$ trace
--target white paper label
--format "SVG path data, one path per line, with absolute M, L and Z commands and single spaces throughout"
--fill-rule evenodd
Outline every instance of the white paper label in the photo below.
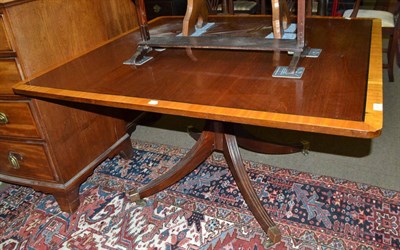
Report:
M 148 104 L 153 105 L 158 105 L 158 101 L 156 100 L 150 100 L 148 103 Z
M 375 103 L 373 105 L 373 110 L 376 111 L 383 111 L 383 104 Z

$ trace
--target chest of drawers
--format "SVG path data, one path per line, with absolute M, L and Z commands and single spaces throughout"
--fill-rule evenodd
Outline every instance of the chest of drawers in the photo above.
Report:
M 134 4 L 129 0 L 89 0 L 85 1 L 75 0 L 64 1 L 60 0 L 0 0 L 0 181 L 33 187 L 38 190 L 53 194 L 63 211 L 73 212 L 79 204 L 78 190 L 81 183 L 88 177 L 95 166 L 109 155 L 114 153 L 122 144 L 129 145 L 125 127 L 126 122 L 120 118 L 119 110 L 99 108 L 94 106 L 56 102 L 44 99 L 32 99 L 14 94 L 12 88 L 14 84 L 62 64 L 96 47 L 110 39 L 135 27 L 136 23 Z M 97 138 L 101 134 L 101 141 Z

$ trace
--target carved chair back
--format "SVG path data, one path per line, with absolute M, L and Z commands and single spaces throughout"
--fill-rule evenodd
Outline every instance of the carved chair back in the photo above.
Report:
M 260 8 L 260 1 L 267 1 L 265 0 L 207 0 L 208 8 L 210 14 L 216 14 L 221 12 L 224 14 L 234 14 L 235 12 L 244 13 L 251 13 L 255 12 L 256 8 Z
M 218 6 L 222 5 L 221 4 L 221 0 L 207 0 L 207 4 L 208 10 L 210 14 L 217 14 L 218 10 Z
M 398 64 L 400 64 L 400 57 L 399 59 L 400 49 L 399 45 L 400 39 L 400 20 L 395 16 L 399 14 L 400 0 L 382 0 L 376 1 L 375 10 L 363 9 L 362 0 L 356 0 L 352 10 L 346 10 L 343 15 L 345 17 L 353 17 L 376 18 L 381 19 L 382 23 L 382 32 L 389 37 L 389 42 L 388 47 L 382 50 L 387 53 L 387 64 L 383 64 L 384 68 L 388 69 L 389 81 L 394 81 L 394 76 L 393 69 L 395 58 L 397 52 L 398 58 Z

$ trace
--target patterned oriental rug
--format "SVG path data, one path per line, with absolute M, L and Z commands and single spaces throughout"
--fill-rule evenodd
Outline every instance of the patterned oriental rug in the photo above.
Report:
M 188 176 L 168 189 L 144 200 L 140 204 L 129 202 L 123 191 L 130 188 L 144 185 L 180 160 L 187 150 L 169 146 L 152 144 L 133 141 L 134 157 L 128 161 L 116 157 L 101 164 L 94 173 L 81 187 L 80 192 L 81 205 L 75 214 L 60 213 L 59 207 L 52 196 L 43 194 L 24 187 L 12 186 L 0 193 L 0 249 L 180 249 L 266 249 L 268 239 L 248 209 L 221 155 L 215 154 Z M 323 176 L 319 176 L 247 161 L 245 165 L 255 188 L 265 207 L 276 222 L 283 235 L 282 242 L 269 247 L 269 249 L 400 249 L 400 193 L 349 181 Z

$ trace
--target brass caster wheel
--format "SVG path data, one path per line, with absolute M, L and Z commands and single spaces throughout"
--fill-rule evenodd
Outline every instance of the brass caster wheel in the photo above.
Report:
M 276 243 L 273 243 L 270 239 L 266 241 L 261 244 L 267 249 L 275 244 Z
M 274 226 L 269 228 L 267 233 L 271 242 L 274 244 L 279 242 L 281 239 L 281 234 L 279 230 L 276 226 Z
M 132 202 L 136 202 L 142 200 L 139 194 L 136 189 L 128 191 L 126 193 L 127 198 Z
M 310 146 L 310 142 L 308 141 L 303 140 L 302 142 L 301 140 L 301 143 L 303 146 L 302 152 L 305 156 L 309 154 Z

